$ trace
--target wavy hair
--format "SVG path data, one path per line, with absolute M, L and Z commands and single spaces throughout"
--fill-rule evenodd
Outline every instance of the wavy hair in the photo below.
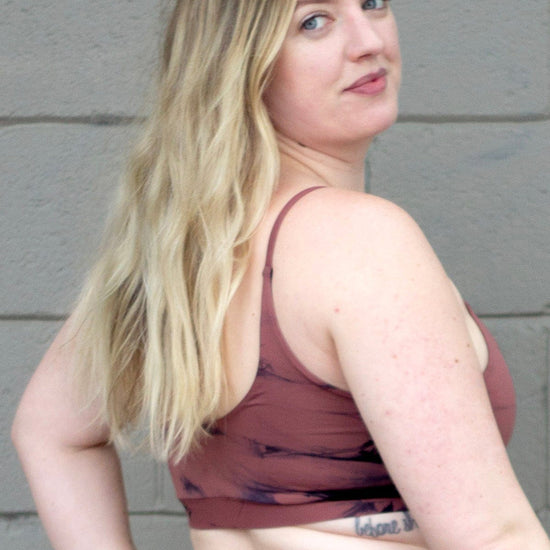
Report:
M 292 16 L 295 0 L 178 0 L 169 20 L 154 104 L 131 158 L 108 225 L 101 252 L 81 295 L 74 315 L 78 350 L 77 380 L 89 399 L 99 403 L 103 419 L 108 423 L 113 441 L 124 441 L 129 428 L 146 427 L 151 450 L 161 459 L 180 458 L 207 433 L 227 392 L 222 359 L 222 335 L 226 310 L 247 266 L 250 238 L 266 210 L 278 178 L 279 160 L 275 135 L 262 97 Z

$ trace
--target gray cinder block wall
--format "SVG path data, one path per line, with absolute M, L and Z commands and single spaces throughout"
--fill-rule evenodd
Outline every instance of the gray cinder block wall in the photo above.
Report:
M 400 204 L 418 220 L 458 287 L 495 334 L 512 369 L 518 393 L 519 417 L 510 452 L 516 471 L 532 503 L 550 533 L 550 477 L 548 384 L 550 368 L 550 0 L 458 2 L 448 0 L 392 1 L 400 24 L 405 68 L 400 121 L 375 142 L 368 157 L 368 189 Z M 2 349 L 0 419 L 0 548 L 41 550 L 49 548 L 8 436 L 15 407 L 28 378 L 69 310 L 97 240 L 131 131 L 128 125 L 143 106 L 143 95 L 158 42 L 159 0 L 61 0 L 40 2 L 4 0 L 0 4 L 0 343 Z M 144 457 L 123 457 L 133 530 L 139 548 L 189 549 L 185 519 L 174 497 L 165 468 Z

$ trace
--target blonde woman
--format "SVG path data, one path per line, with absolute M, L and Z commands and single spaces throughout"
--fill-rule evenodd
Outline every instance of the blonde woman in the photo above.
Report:
M 363 158 L 373 138 L 396 121 L 401 66 L 396 26 L 388 0 L 179 0 L 169 23 L 156 104 L 133 158 L 98 261 L 73 314 L 41 362 L 24 395 L 12 431 L 43 522 L 55 549 L 132 549 L 115 442 L 136 426 L 146 426 L 152 452 L 169 463 L 177 493 L 188 511 L 195 550 L 223 549 L 366 550 L 549 550 L 550 543 L 517 482 L 504 449 L 513 427 L 515 405 L 510 376 L 493 339 L 462 301 L 415 222 L 394 204 L 363 193 Z

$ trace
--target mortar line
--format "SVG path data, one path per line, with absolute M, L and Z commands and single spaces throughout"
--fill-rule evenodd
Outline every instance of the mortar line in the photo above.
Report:
M 49 115 L 4 117 L 0 116 L 0 126 L 30 125 L 33 124 L 65 124 L 103 126 L 123 126 L 130 125 L 143 119 L 143 117 L 106 114 L 100 114 L 77 116 L 51 116 Z
M 55 116 L 51 115 L 23 116 L 0 116 L 0 127 L 37 124 L 65 124 L 103 126 L 125 126 L 143 121 L 144 117 L 125 115 L 116 115 L 103 113 L 101 114 L 74 116 Z M 474 124 L 478 123 L 493 124 L 509 124 L 550 121 L 550 113 L 533 113 L 513 115 L 407 115 L 399 115 L 397 122 L 406 124 L 411 123 L 434 124 Z
M 512 123 L 541 122 L 550 121 L 550 115 L 547 111 L 543 113 L 533 113 L 513 115 L 439 115 L 399 115 L 397 123 L 413 123 L 436 124 L 449 123 L 460 124 L 483 123 L 493 123 L 497 124 L 506 123 Z
M 14 521 L 20 519 L 27 519 L 38 518 L 38 514 L 33 511 L 17 511 L 7 512 L 8 511 L 0 513 L 0 520 L 10 521 Z
M 11 314 L 0 314 L 0 321 L 13 321 L 17 322 L 36 321 L 66 321 L 69 315 L 61 314 L 38 313 L 36 314 Z
M 43 312 L 45 313 L 32 313 L 26 314 L 10 313 L 0 314 L 0 321 L 14 321 L 18 322 L 23 321 L 64 321 L 68 319 L 68 314 L 58 314 Z M 480 318 L 487 319 L 515 319 L 519 320 L 523 319 L 544 318 L 550 318 L 550 312 L 546 311 L 540 311 L 536 312 L 519 312 L 484 313 L 482 312 L 476 313 Z
M 155 516 L 178 517 L 187 517 L 182 508 L 182 512 L 178 512 L 158 510 L 149 510 L 129 511 L 127 515 L 134 516 Z M 11 521 L 22 519 L 32 519 L 34 518 L 39 519 L 39 515 L 33 511 L 14 511 L 10 512 L 0 512 L 0 520 Z
M 550 313 L 547 311 L 540 312 L 522 312 L 518 313 L 514 312 L 492 313 L 475 312 L 479 317 L 485 319 L 511 319 L 524 320 L 536 318 L 550 318 Z

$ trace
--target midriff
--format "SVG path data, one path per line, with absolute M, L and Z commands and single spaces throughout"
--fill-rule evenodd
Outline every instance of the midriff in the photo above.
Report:
M 343 518 L 305 525 L 259 529 L 241 530 L 225 529 L 191 530 L 191 538 L 194 550 L 214 550 L 220 548 L 227 550 L 331 550 L 337 548 L 343 550 L 426 550 L 427 546 L 415 521 L 407 512 L 392 512 L 351 518 Z

